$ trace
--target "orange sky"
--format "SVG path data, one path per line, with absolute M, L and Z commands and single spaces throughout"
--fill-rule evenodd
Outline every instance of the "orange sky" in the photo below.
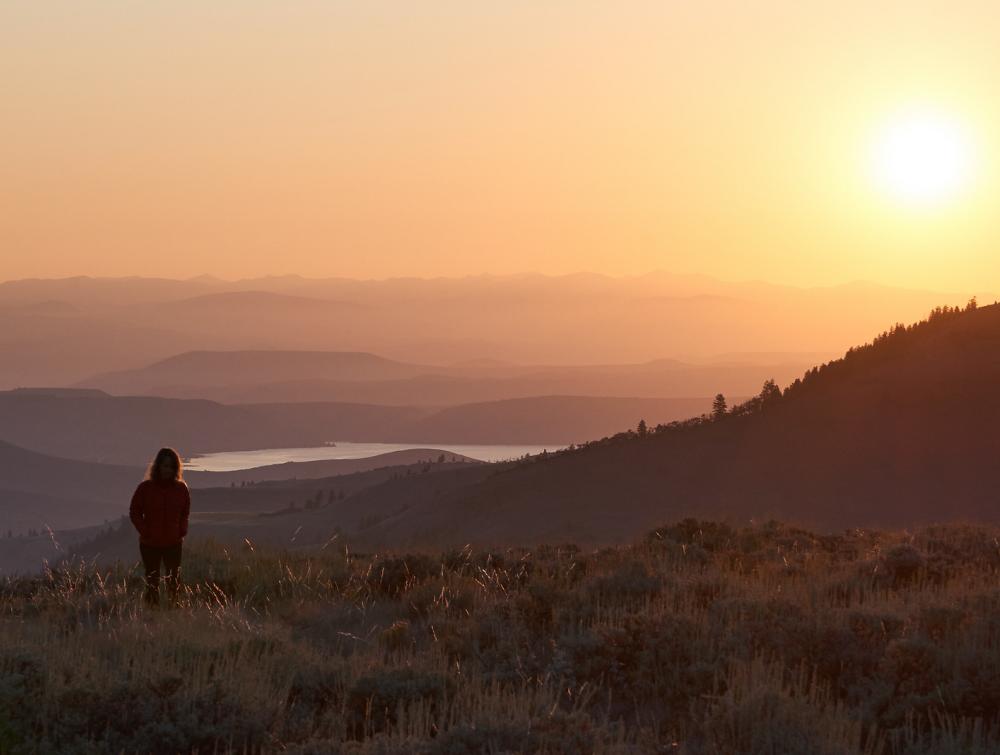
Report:
M 0 17 L 0 277 L 131 274 L 248 276 L 272 273 L 360 276 L 592 271 L 623 275 L 657 269 L 824 285 L 858 278 L 939 289 L 982 290 L 1000 286 L 1000 191 L 996 136 L 1000 131 L 1000 7 L 994 2 L 593 2 L 583 1 L 433 2 L 233 0 L 81 3 L 76 0 L 3 0 Z M 893 204 L 874 189 L 864 167 L 872 135 L 891 112 L 912 103 L 928 103 L 962 121 L 976 138 L 976 183 L 955 203 L 918 211 Z

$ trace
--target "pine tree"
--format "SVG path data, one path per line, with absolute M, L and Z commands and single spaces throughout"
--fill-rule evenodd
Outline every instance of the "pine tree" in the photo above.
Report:
M 768 379 L 764 384 L 759 397 L 761 400 L 762 404 L 768 404 L 781 397 L 781 390 L 773 379 Z
M 713 419 L 719 419 L 726 415 L 728 409 L 726 399 L 722 393 L 718 393 L 713 400 L 711 415 Z

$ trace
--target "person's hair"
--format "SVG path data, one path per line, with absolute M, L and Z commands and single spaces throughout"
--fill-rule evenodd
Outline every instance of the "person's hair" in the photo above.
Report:
M 182 462 L 180 456 L 173 448 L 166 447 L 160 449 L 149 466 L 146 475 L 146 480 L 159 480 L 170 479 L 179 481 L 183 481 L 183 475 Z M 163 466 L 171 466 L 175 469 L 170 473 L 164 474 Z

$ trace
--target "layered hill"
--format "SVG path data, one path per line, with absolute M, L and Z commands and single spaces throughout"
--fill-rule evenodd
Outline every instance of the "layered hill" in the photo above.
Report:
M 623 542 L 659 523 L 688 515 L 729 518 L 739 521 L 777 517 L 825 528 L 884 525 L 907 526 L 942 520 L 999 520 L 1000 512 L 1000 305 L 935 312 L 929 320 L 908 328 L 899 326 L 841 359 L 812 370 L 783 392 L 772 388 L 744 406 L 713 421 L 679 423 L 641 437 L 631 433 L 514 467 L 471 485 L 437 496 L 428 494 L 421 503 L 361 534 L 365 543 L 384 546 L 571 540 L 586 543 Z M 360 495 L 377 500 L 383 493 L 374 487 Z

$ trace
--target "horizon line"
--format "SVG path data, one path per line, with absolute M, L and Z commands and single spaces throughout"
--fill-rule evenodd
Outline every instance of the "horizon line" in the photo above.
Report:
M 81 274 L 49 276 L 33 276 L 0 279 L 0 286 L 19 283 L 80 281 L 167 281 L 185 283 L 208 281 L 232 285 L 293 279 L 316 283 L 329 282 L 381 283 L 408 281 L 430 282 L 441 281 L 465 281 L 477 279 L 488 279 L 507 281 L 523 278 L 542 278 L 552 280 L 589 277 L 613 281 L 631 281 L 661 276 L 682 280 L 702 279 L 708 282 L 732 286 L 747 286 L 752 285 L 804 291 L 859 287 L 872 287 L 892 290 L 948 296 L 996 296 L 990 290 L 966 291 L 942 290 L 886 283 L 878 280 L 856 278 L 828 284 L 800 284 L 776 282 L 760 278 L 742 279 L 730 279 L 702 272 L 679 273 L 660 268 L 654 268 L 642 273 L 616 274 L 586 270 L 563 273 L 549 273 L 537 271 L 524 271 L 509 273 L 482 272 L 451 275 L 422 276 L 414 275 L 393 275 L 381 277 L 323 276 L 311 276 L 298 273 L 272 273 L 240 278 L 228 278 L 213 274 L 205 273 L 184 277 L 174 277 L 131 274 L 113 275 L 93 275 Z

